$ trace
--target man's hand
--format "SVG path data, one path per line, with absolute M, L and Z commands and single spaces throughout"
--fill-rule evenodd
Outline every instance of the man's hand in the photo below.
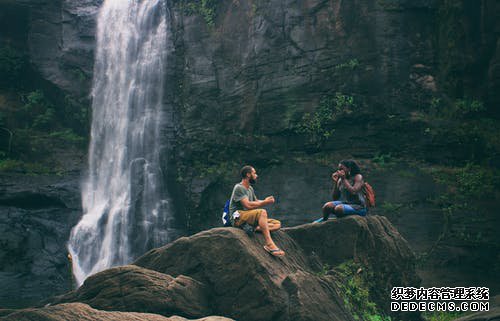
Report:
M 269 204 L 273 204 L 275 201 L 274 196 L 270 196 L 266 197 L 264 201 L 266 205 Z

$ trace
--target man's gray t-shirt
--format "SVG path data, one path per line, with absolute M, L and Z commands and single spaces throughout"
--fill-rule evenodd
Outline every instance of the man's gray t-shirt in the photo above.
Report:
M 241 204 L 241 200 L 247 197 L 249 201 L 255 201 L 258 199 L 257 198 L 254 191 L 252 186 L 251 186 L 247 189 L 245 186 L 240 183 L 239 183 L 234 186 L 233 191 L 231 196 L 229 210 L 230 210 L 230 214 L 231 216 L 234 211 L 241 210 L 248 210 Z

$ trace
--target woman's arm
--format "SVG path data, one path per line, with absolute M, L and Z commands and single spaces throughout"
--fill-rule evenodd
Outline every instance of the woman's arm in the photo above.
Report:
M 335 182 L 334 185 L 332 193 L 332 198 L 334 201 L 339 199 L 340 197 L 340 190 L 337 182 Z
M 332 198 L 334 201 L 339 199 L 340 198 L 339 179 L 339 173 L 338 171 L 334 173 L 333 172 L 332 177 L 333 183 Z
M 364 183 L 363 178 L 361 174 L 357 174 L 354 178 L 354 183 L 352 186 L 350 183 L 347 179 L 342 179 L 342 182 L 347 190 L 352 194 L 355 194 L 359 192 L 362 188 Z

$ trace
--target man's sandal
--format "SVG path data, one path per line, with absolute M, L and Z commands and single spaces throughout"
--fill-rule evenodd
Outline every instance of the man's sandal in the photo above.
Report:
M 267 252 L 276 257 L 281 257 L 285 256 L 285 252 L 278 248 L 274 249 L 270 249 L 268 246 L 264 245 L 264 248 Z

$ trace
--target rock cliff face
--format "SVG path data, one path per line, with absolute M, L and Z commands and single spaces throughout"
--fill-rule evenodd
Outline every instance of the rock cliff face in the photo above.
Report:
M 412 1 L 271 0 L 203 1 L 169 0 L 171 33 L 169 40 L 164 104 L 171 123 L 164 130 L 165 148 L 161 155 L 165 165 L 165 173 L 180 223 L 191 232 L 218 225 L 220 209 L 238 178 L 237 171 L 245 162 L 255 165 L 262 175 L 257 195 L 276 194 L 281 199 L 271 211 L 288 225 L 307 222 L 319 215 L 320 206 L 328 199 L 330 164 L 344 158 L 371 159 L 376 155 L 410 156 L 416 159 L 443 163 L 464 158 L 470 151 L 459 142 L 428 134 L 429 124 L 421 119 L 433 98 L 447 100 L 446 94 L 480 98 L 487 107 L 487 114 L 497 115 L 500 98 L 500 47 L 499 4 L 494 0 Z M 96 13 L 103 0 L 2 0 L 0 4 L 0 42 L 26 47 L 34 73 L 59 97 L 68 93 L 89 98 L 92 75 Z M 13 253 L 31 253 L 15 267 L 2 262 L 3 283 L 21 298 L 30 293 L 40 293 L 38 299 L 54 288 L 50 282 L 36 288 L 22 275 L 11 276 L 21 265 L 27 274 L 60 278 L 59 293 L 68 283 L 63 245 L 71 227 L 77 219 L 79 206 L 67 204 L 51 192 L 40 193 L 27 188 L 14 195 L 6 177 L 0 222 L 5 229 L 18 226 L 19 233 L 8 234 L 5 257 L 12 257 Z M 407 177 L 390 171 L 372 178 L 381 202 L 401 203 L 403 199 L 413 205 L 402 215 L 393 212 L 391 219 L 416 248 L 426 252 L 441 234 L 442 219 L 425 199 L 439 188 L 417 170 L 419 188 L 407 183 Z M 38 232 L 38 217 L 48 226 L 59 226 L 51 242 L 32 241 L 28 252 L 19 238 L 22 229 Z M 59 253 L 49 261 L 39 264 L 39 250 Z M 19 203 L 43 204 L 35 209 L 24 209 Z M 496 246 L 481 257 L 494 257 Z M 399 192 L 385 189 L 395 183 Z M 491 159 L 500 159 L 498 149 Z M 493 219 L 487 223 L 493 227 L 498 221 Z M 455 262 L 467 254 L 456 255 Z M 61 181 L 75 181 L 72 176 Z M 24 197 L 22 202 L 10 201 Z
M 368 218 L 350 217 L 321 224 L 310 224 L 273 233 L 276 243 L 288 253 L 284 258 L 273 257 L 264 251 L 262 235 L 247 236 L 242 230 L 234 228 L 217 228 L 179 239 L 163 247 L 151 250 L 131 265 L 107 270 L 89 277 L 80 289 L 51 300 L 53 307 L 36 310 L 25 310 L 5 316 L 3 320 L 14 320 L 18 317 L 55 311 L 68 311 L 68 306 L 63 302 L 81 302 L 97 310 L 154 313 L 170 317 L 174 314 L 184 317 L 204 317 L 210 315 L 221 315 L 239 320 L 354 320 L 354 315 L 364 315 L 366 306 L 349 306 L 345 286 L 356 283 L 355 279 L 347 279 L 340 271 L 352 273 L 350 277 L 365 278 L 370 300 L 377 302 L 380 312 L 389 313 L 390 290 L 394 286 L 418 286 L 419 280 L 415 273 L 415 258 L 407 243 L 384 217 L 373 216 Z M 104 320 L 105 312 L 90 310 L 97 320 Z M 360 284 L 355 290 L 359 301 L 363 289 Z M 89 307 L 79 304 L 77 311 L 88 311 Z M 346 270 L 341 270 L 347 262 L 355 262 Z M 413 316 L 406 314 L 403 320 L 411 320 Z M 381 251 L 385 257 L 378 256 Z
M 298 154 L 322 152 L 371 159 L 377 154 L 409 155 L 413 158 L 444 162 L 454 159 L 462 159 L 467 151 L 462 145 L 434 138 L 424 132 L 429 125 L 417 115 L 426 111 L 432 97 L 441 97 L 448 87 L 474 97 L 483 97 L 492 112 L 496 111 L 492 92 L 487 86 L 496 86 L 490 73 L 496 66 L 496 47 L 498 23 L 491 20 L 499 6 L 490 1 L 456 1 L 443 4 L 433 1 L 248 1 L 218 2 L 207 9 L 215 16 L 190 14 L 181 1 L 174 2 L 172 17 L 175 51 L 171 56 L 177 68 L 169 77 L 174 99 L 172 103 L 178 120 L 178 133 L 174 155 L 184 193 L 187 197 L 186 216 L 194 221 L 206 212 L 216 212 L 210 201 L 221 187 L 216 174 L 231 172 L 231 179 L 237 180 L 236 170 L 244 163 L 252 163 L 261 168 L 269 168 L 266 174 L 286 171 L 295 164 L 289 161 Z M 298 164 L 294 175 L 307 182 L 314 171 L 307 165 Z M 466 72 L 478 65 L 482 81 L 470 79 L 479 75 Z M 324 112 L 324 106 L 335 110 L 332 121 L 324 120 L 332 115 Z M 462 47 L 468 48 L 467 58 L 459 55 Z M 471 44 L 476 38 L 484 39 L 475 47 Z M 309 202 L 308 209 L 318 207 Z
M 18 307 L 32 305 L 40 300 L 52 295 L 65 292 L 73 287 L 71 273 L 71 268 L 67 258 L 66 244 L 68 239 L 71 227 L 78 222 L 80 215 L 79 178 L 77 173 L 74 177 L 28 177 L 20 175 L 4 176 L 0 177 L 0 283 L 2 290 L 0 294 L 0 307 Z

